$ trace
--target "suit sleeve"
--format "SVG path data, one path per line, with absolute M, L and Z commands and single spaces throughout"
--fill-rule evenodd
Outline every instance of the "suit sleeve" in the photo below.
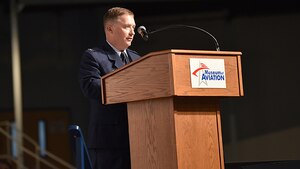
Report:
M 80 63 L 79 74 L 79 80 L 80 86 L 82 91 L 85 96 L 91 99 L 100 99 L 101 97 L 101 75 L 100 66 L 97 62 L 93 55 L 93 54 L 88 51 L 86 51 L 83 55 Z

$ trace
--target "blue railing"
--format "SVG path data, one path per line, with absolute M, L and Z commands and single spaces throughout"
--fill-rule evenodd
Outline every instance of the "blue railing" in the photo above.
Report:
M 91 163 L 90 157 L 85 143 L 83 134 L 79 126 L 77 125 L 70 125 L 68 131 L 70 138 L 72 149 L 75 153 L 76 167 L 78 169 L 93 169 Z

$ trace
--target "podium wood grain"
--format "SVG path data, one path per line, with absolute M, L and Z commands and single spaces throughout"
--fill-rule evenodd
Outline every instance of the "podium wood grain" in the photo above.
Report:
M 241 52 L 219 51 L 174 50 L 167 50 L 151 53 L 107 75 L 102 78 L 102 98 L 104 104 L 110 104 L 126 102 L 128 106 L 128 116 L 130 143 L 131 159 L 131 169 L 224 169 L 224 163 L 220 109 L 219 106 L 219 99 L 226 97 L 239 97 L 244 95 L 242 79 Z M 226 88 L 191 88 L 190 72 L 189 63 L 190 58 L 199 58 L 224 59 L 226 79 Z
M 217 105 L 218 100 L 213 98 L 187 97 L 169 97 L 128 103 L 128 112 L 132 169 L 219 169 L 224 169 L 223 152 L 222 137 L 220 125 L 220 111 Z
M 104 91 L 102 97 L 103 103 L 107 104 L 136 101 L 141 100 L 158 98 L 162 97 L 179 96 L 233 96 L 231 97 L 243 96 L 242 81 L 240 59 L 241 52 L 210 51 L 177 50 L 167 50 L 165 51 L 155 52 L 151 53 L 132 63 L 107 75 L 102 78 L 102 91 Z M 189 61 L 190 58 L 200 58 L 223 59 L 225 63 L 226 83 L 226 88 L 191 88 Z

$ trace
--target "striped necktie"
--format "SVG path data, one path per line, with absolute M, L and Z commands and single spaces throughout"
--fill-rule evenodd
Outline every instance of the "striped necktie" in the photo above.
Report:
M 124 64 L 128 64 L 129 63 L 129 59 L 125 52 L 121 52 L 121 55 L 120 56 Z

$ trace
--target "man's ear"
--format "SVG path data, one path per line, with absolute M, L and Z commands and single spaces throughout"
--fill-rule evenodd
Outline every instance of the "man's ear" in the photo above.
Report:
M 107 32 L 112 33 L 113 31 L 112 25 L 111 24 L 107 24 L 105 29 L 106 29 Z

